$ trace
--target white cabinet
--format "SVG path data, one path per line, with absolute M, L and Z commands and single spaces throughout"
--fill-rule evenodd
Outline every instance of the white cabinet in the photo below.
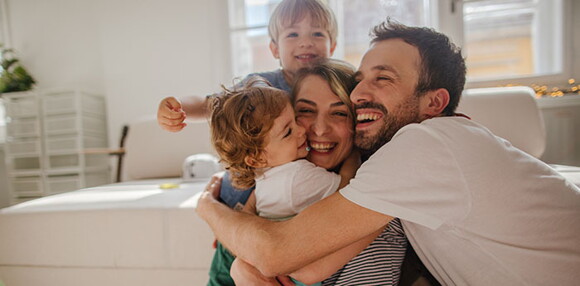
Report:
M 5 159 L 7 168 L 8 183 L 13 203 L 48 195 L 109 183 L 110 179 L 108 154 L 87 154 L 86 149 L 95 148 L 107 148 L 106 106 L 104 96 L 78 90 L 38 90 L 25 92 L 9 93 L 3 95 L 6 111 L 7 124 L 6 129 Z

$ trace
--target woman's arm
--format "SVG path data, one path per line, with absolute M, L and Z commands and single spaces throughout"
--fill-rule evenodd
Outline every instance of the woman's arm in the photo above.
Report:
M 329 277 L 345 265 L 352 259 L 365 249 L 382 231 L 381 229 L 373 233 L 354 243 L 316 261 L 290 274 L 290 276 L 305 284 L 312 284 L 320 282 Z

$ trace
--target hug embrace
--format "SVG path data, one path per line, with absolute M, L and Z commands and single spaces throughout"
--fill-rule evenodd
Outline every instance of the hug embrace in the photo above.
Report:
M 405 280 L 401 268 L 405 251 L 412 248 L 427 271 L 416 271 L 414 277 L 427 283 L 449 285 L 574 285 L 580 271 L 580 190 L 544 163 L 516 148 L 484 127 L 455 112 L 465 84 L 465 63 L 460 51 L 446 36 L 427 28 L 406 26 L 390 20 L 373 28 L 371 44 L 356 72 L 348 71 L 348 64 L 324 59 L 331 56 L 336 44 L 330 28 L 334 19 L 308 9 L 285 20 L 276 20 L 274 11 L 270 24 L 281 23 L 270 44 L 274 56 L 280 60 L 282 68 L 275 72 L 291 88 L 289 93 L 279 91 L 258 80 L 248 78 L 243 84 L 206 99 L 198 105 L 198 114 L 212 112 L 211 120 L 214 144 L 236 188 L 256 187 L 242 203 L 244 211 L 236 211 L 219 201 L 221 178 L 214 177 L 198 202 L 197 213 L 209 224 L 228 255 L 235 255 L 230 271 L 237 285 L 290 285 L 297 283 L 336 285 L 385 285 L 410 284 L 417 279 Z M 195 115 L 187 101 L 168 98 L 159 105 L 159 124 L 172 131 L 183 129 L 185 116 Z M 229 103 L 239 105 L 231 111 L 231 134 L 248 135 L 250 144 L 218 138 L 227 135 L 214 125 L 227 118 L 221 113 Z M 280 5 L 314 3 L 319 1 L 284 0 Z M 227 145 L 236 145 L 236 151 L 228 155 Z M 265 78 L 275 87 L 280 87 L 266 74 Z M 234 129 L 234 123 L 247 124 Z M 359 168 L 357 153 L 363 161 Z

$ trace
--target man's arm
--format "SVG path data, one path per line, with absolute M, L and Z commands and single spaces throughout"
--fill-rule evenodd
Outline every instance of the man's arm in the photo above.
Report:
M 319 202 L 309 207 L 292 219 L 281 222 L 274 222 L 255 216 L 233 211 L 217 201 L 214 197 L 219 190 L 219 180 L 214 178 L 208 187 L 207 191 L 202 194 L 197 206 L 197 212 L 210 226 L 221 242 L 236 255 L 254 266 L 266 276 L 273 276 L 290 273 L 312 262 L 365 237 L 388 223 L 392 217 L 367 209 L 351 202 L 345 198 L 338 192 Z
M 329 255 L 317 260 L 314 262 L 290 274 L 291 277 L 301 282 L 309 285 L 320 282 L 329 277 L 345 265 L 367 247 L 383 230 L 383 227 L 381 229 L 367 236 L 360 240 L 334 252 Z

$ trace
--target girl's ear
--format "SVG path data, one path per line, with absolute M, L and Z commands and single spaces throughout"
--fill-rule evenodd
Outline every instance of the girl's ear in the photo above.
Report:
M 272 40 L 271 39 L 269 46 L 270 50 L 272 54 L 275 59 L 280 59 L 279 53 L 279 49 L 277 44 Z
M 255 168 L 262 168 L 266 167 L 266 163 L 265 160 L 260 159 L 253 156 L 247 155 L 244 159 L 244 161 L 247 165 L 252 167 Z
M 421 100 L 420 105 L 420 114 L 427 118 L 431 118 L 435 117 L 440 116 L 449 103 L 450 97 L 449 93 L 445 88 L 441 88 L 436 90 L 427 92 L 427 94 L 423 95 L 420 100 Z

